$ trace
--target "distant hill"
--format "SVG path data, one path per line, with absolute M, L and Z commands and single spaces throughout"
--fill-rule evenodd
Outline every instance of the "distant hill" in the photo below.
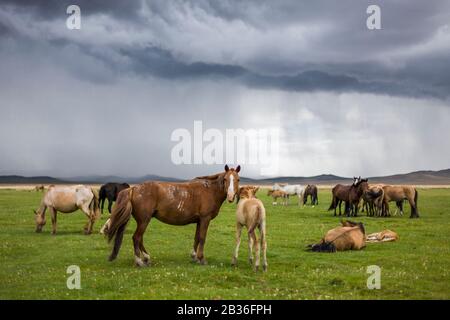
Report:
M 147 175 L 140 177 L 133 177 L 129 178 L 111 175 L 109 176 L 82 176 L 66 178 L 64 179 L 73 183 L 96 184 L 103 184 L 109 182 L 136 184 L 151 180 L 155 181 L 159 181 L 176 182 L 184 180 L 174 178 L 155 175 Z
M 155 175 L 148 175 L 140 177 L 126 178 L 112 175 L 108 176 L 82 176 L 66 178 L 55 178 L 46 176 L 32 177 L 26 177 L 14 175 L 0 176 L 0 184 L 70 184 L 74 183 L 91 184 L 102 184 L 108 182 L 126 182 L 132 184 L 141 183 L 147 181 L 161 181 L 178 182 L 186 180 L 174 178 Z M 418 171 L 405 174 L 400 174 L 377 177 L 369 177 L 369 182 L 374 183 L 399 184 L 432 185 L 450 185 L 450 169 L 436 171 Z M 261 179 L 256 179 L 241 177 L 241 184 L 270 185 L 277 183 L 302 184 L 333 185 L 339 183 L 347 184 L 351 183 L 352 179 L 329 174 L 307 177 L 281 177 Z
M 0 184 L 60 184 L 67 183 L 67 181 L 62 180 L 55 178 L 47 176 L 24 177 L 23 176 L 13 175 L 12 175 L 9 175 L 5 176 L 0 176 Z

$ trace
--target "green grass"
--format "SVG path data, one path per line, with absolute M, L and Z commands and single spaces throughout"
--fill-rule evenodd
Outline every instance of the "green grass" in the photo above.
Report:
M 399 233 L 400 241 L 392 243 L 370 244 L 362 251 L 351 251 L 332 254 L 306 252 L 304 246 L 319 240 L 327 230 L 338 225 L 339 220 L 327 212 L 331 191 L 322 189 L 319 195 L 320 206 L 300 208 L 292 204 L 288 207 L 274 206 L 262 191 L 260 195 L 267 209 L 268 273 L 253 273 L 247 261 L 247 245 L 245 236 L 242 241 L 238 268 L 231 268 L 230 263 L 234 246 L 235 204 L 224 204 L 219 215 L 210 225 L 205 250 L 208 265 L 202 266 L 192 263 L 189 256 L 193 244 L 194 225 L 179 227 L 167 225 L 153 219 L 145 235 L 145 244 L 152 257 L 152 267 L 140 269 L 134 266 L 131 245 L 131 235 L 135 227 L 134 219 L 128 226 L 121 251 L 116 262 L 107 262 L 110 247 L 99 233 L 87 237 L 81 233 L 87 218 L 80 212 L 58 216 L 58 234 L 52 237 L 50 218 L 41 234 L 35 233 L 32 209 L 37 208 L 42 193 L 24 191 L 0 190 L 0 299 L 450 299 L 450 225 L 449 218 L 450 190 L 446 189 L 420 190 L 419 205 L 421 219 L 409 219 L 409 205 L 405 206 L 406 217 L 374 218 L 361 217 L 356 220 L 364 222 L 368 233 L 389 228 Z M 381 290 L 368 290 L 366 286 L 367 276 L 366 269 L 370 264 L 382 267 Z M 68 265 L 78 265 L 81 269 L 81 290 L 68 290 L 66 286 Z M 95 226 L 96 233 L 107 217 L 103 217 Z

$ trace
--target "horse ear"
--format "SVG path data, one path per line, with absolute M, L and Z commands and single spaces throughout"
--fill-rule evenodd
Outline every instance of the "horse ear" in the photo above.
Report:
M 241 167 L 242 166 L 238 165 L 235 170 L 238 174 L 239 173 L 241 169 Z
M 37 214 L 37 212 L 34 208 L 33 211 L 36 216 Z
M 229 171 L 229 167 L 226 163 L 224 170 L 225 168 L 225 172 L 228 172 Z
M 254 187 L 255 194 L 259 189 L 259 187 Z

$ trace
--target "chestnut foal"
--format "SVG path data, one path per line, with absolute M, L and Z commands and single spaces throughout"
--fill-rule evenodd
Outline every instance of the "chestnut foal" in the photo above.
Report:
M 263 203 L 255 197 L 259 187 L 248 186 L 239 188 L 239 194 L 238 198 L 239 200 L 236 212 L 237 223 L 236 224 L 236 246 L 232 261 L 234 267 L 237 263 L 238 255 L 241 239 L 241 235 L 243 226 L 246 226 L 248 230 L 248 238 L 249 260 L 250 264 L 253 265 L 255 271 L 259 270 L 261 250 L 262 247 L 263 259 L 263 270 L 267 272 L 267 262 L 266 251 L 267 247 L 266 240 L 266 234 L 265 209 Z M 258 241 L 255 231 L 256 227 L 259 229 L 260 237 L 260 244 Z M 254 245 L 256 252 L 254 266 L 253 263 L 253 254 L 252 249 Z

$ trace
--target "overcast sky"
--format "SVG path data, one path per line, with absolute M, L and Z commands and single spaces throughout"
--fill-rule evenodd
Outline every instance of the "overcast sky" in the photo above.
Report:
M 193 133 L 194 120 L 202 120 L 204 128 L 231 129 L 277 128 L 280 132 L 279 175 L 309 176 L 326 173 L 348 176 L 373 176 L 427 169 L 450 168 L 450 2 L 445 0 L 341 1 L 180 1 L 12 1 L 4 1 L 0 2 L 0 174 L 47 175 L 63 177 L 85 175 L 107 175 L 136 176 L 151 174 L 184 178 L 220 171 L 224 165 L 174 165 L 171 159 L 171 150 L 177 143 L 170 140 L 173 130 L 184 127 Z M 77 3 L 81 9 L 81 30 L 69 30 L 66 26 L 66 7 Z M 367 30 L 368 4 L 378 4 L 381 8 L 381 30 Z M 260 166 L 243 164 L 243 176 L 259 177 Z

